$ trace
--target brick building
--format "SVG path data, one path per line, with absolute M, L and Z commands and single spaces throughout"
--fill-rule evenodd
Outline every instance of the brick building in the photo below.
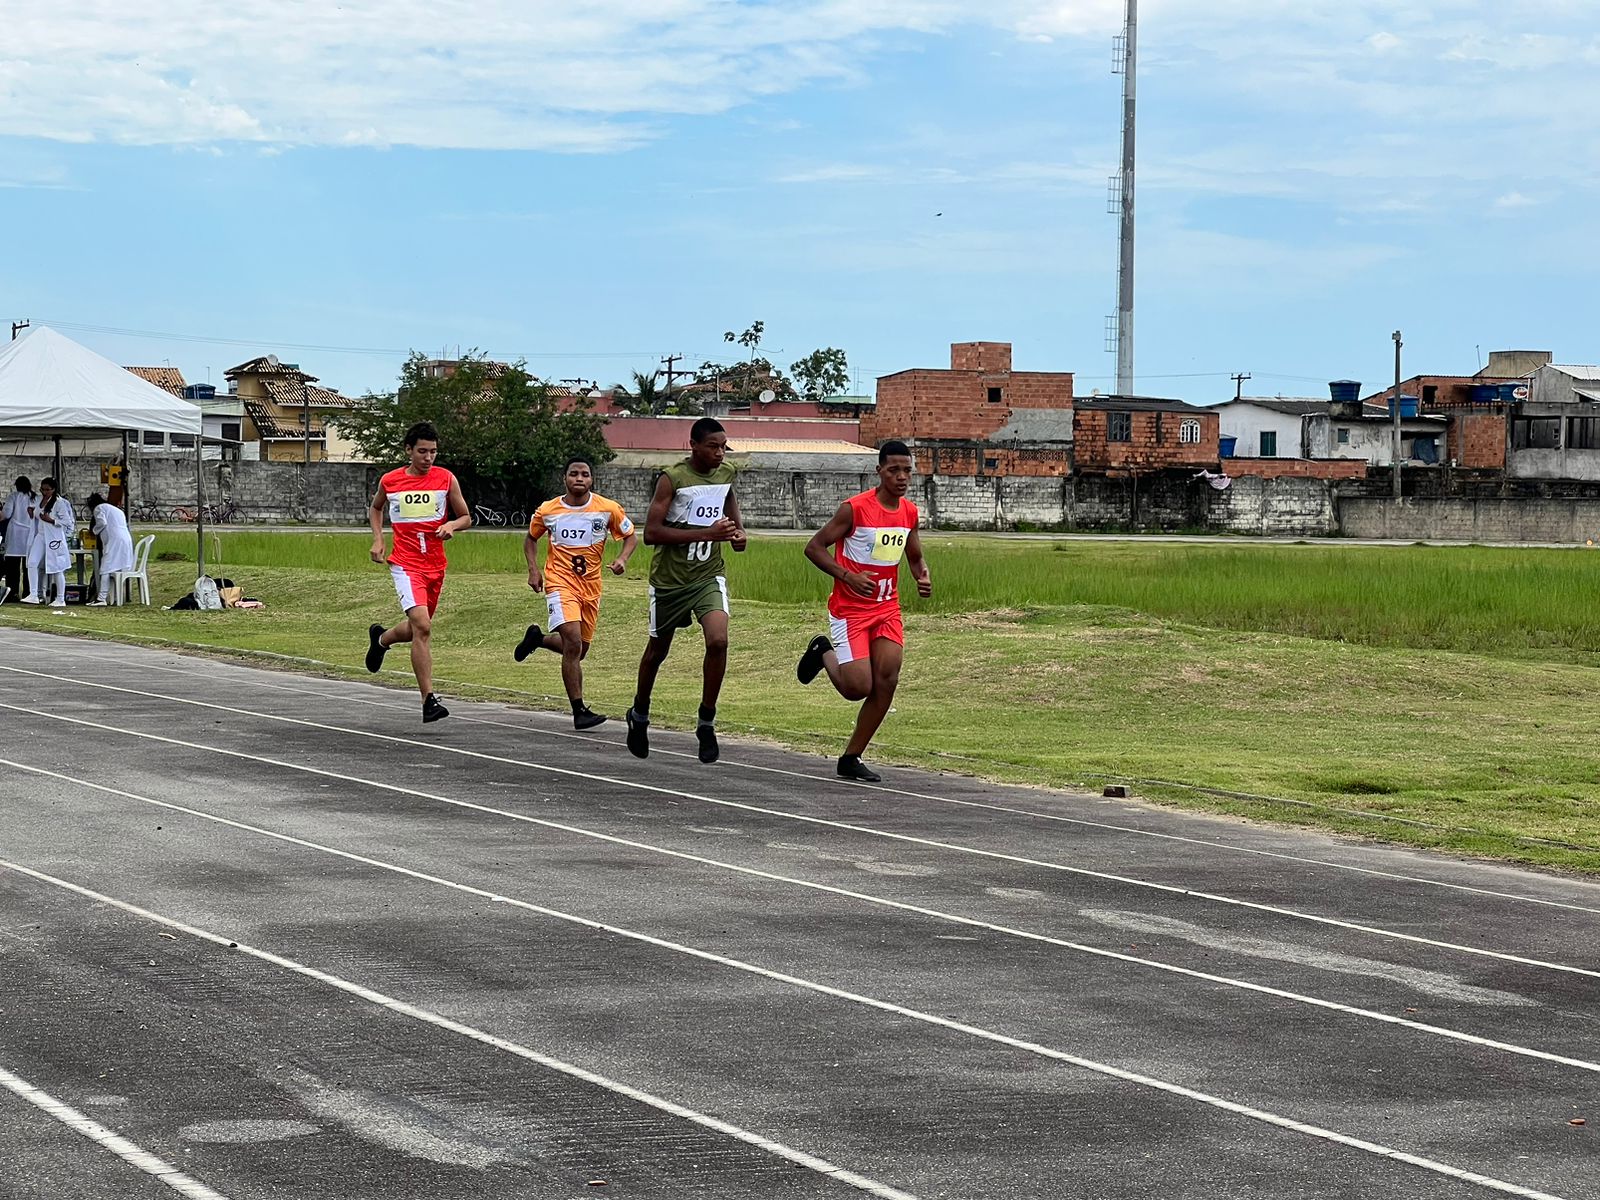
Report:
M 1095 474 L 1148 474 L 1175 468 L 1215 468 L 1219 463 L 1219 416 L 1216 410 L 1175 401 L 1116 396 L 1077 401 L 1074 411 L 1074 457 L 1079 472 Z
M 878 378 L 876 410 L 862 415 L 862 443 L 872 446 L 884 440 L 982 442 L 1007 427 L 1018 410 L 1051 409 L 1070 412 L 1073 402 L 1073 375 L 1069 372 L 1020 372 L 1012 370 L 1012 346 L 1005 342 L 952 343 L 949 369 L 915 368 Z

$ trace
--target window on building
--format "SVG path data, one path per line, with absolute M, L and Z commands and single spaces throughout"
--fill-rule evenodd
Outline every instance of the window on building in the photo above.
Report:
M 1260 436 L 1260 443 L 1259 456 L 1265 458 L 1277 457 L 1277 431 L 1261 431 Z
M 1132 414 L 1127 412 L 1109 412 L 1107 416 L 1107 442 L 1128 442 L 1132 440 Z
M 142 432 L 142 444 L 145 446 L 161 446 L 165 445 L 165 434 L 161 432 L 148 430 Z
M 193 449 L 195 442 L 195 436 L 188 434 L 172 433 L 170 439 L 170 444 L 172 448 Z
M 1534 449 L 1556 449 L 1560 446 L 1561 417 L 1526 417 L 1515 419 L 1512 424 L 1512 445 L 1515 450 Z
M 1600 418 L 1594 417 L 1569 418 L 1568 425 L 1567 447 L 1571 449 L 1593 450 L 1600 449 Z
M 220 435 L 223 439 L 236 442 L 241 440 L 241 423 L 237 422 L 225 422 L 221 424 L 221 430 Z
M 987 387 L 987 399 L 988 403 L 995 404 L 1001 403 L 1003 399 L 1003 388 L 996 386 Z
M 1201 440 L 1201 422 L 1197 419 L 1189 418 L 1183 420 L 1180 425 L 1179 440 L 1181 444 L 1198 444 Z
M 999 467 L 999 462 L 998 457 L 986 456 L 984 459 L 984 469 L 987 471 L 997 471 Z
M 1348 445 L 1350 442 L 1350 429 L 1347 427 L 1339 427 L 1336 433 L 1336 440 L 1339 445 Z
M 1422 391 L 1422 404 L 1425 406 L 1431 406 L 1435 404 L 1437 400 L 1438 389 L 1437 385 L 1424 385 Z

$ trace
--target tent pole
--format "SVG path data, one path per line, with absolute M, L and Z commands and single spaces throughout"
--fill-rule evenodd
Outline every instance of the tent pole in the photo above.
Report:
M 203 452 L 203 425 L 201 431 L 197 433 L 195 442 L 196 482 L 196 521 L 198 546 L 197 551 L 197 578 L 205 575 L 204 509 Z
M 58 491 L 62 491 L 62 483 L 63 465 L 61 445 L 61 438 L 59 434 L 53 436 L 54 450 L 54 465 L 53 469 Z

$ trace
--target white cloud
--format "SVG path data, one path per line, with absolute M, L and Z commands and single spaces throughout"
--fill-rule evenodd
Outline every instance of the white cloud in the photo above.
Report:
M 1535 206 L 1539 201 L 1520 192 L 1513 191 L 1500 196 L 1494 201 L 1494 208 L 1498 210 L 1512 210 Z

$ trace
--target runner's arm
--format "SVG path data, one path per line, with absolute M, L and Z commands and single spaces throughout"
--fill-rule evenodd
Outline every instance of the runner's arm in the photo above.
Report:
M 439 540 L 444 541 L 449 540 L 456 533 L 471 527 L 473 521 L 458 480 L 452 473 L 447 502 L 448 509 L 452 518 L 440 526 L 437 533 Z
M 530 526 L 530 531 L 525 537 L 523 549 L 528 568 L 528 586 L 536 592 L 542 592 L 544 587 L 543 574 L 538 562 L 538 541 L 540 535 L 536 535 Z M 543 530 L 542 522 L 539 526 L 541 535 Z
M 386 506 L 386 495 L 381 486 L 375 493 L 368 510 L 369 524 L 373 534 L 373 543 L 369 553 L 372 561 L 382 564 L 386 557 L 384 546 L 383 527 L 384 510 Z
M 876 590 L 873 581 L 863 573 L 848 571 L 830 551 L 832 547 L 849 536 L 853 529 L 853 514 L 850 504 L 844 503 L 829 521 L 811 537 L 805 548 L 806 557 L 820 570 L 836 580 L 842 581 L 854 592 L 865 597 L 873 596 Z
M 918 595 L 924 598 L 930 597 L 932 592 L 931 575 L 922 551 L 918 529 L 913 528 L 908 535 L 906 555 L 911 574 L 917 586 Z
M 742 519 L 734 489 L 730 487 L 727 496 L 724 515 L 734 523 L 734 534 L 728 539 L 732 549 L 736 552 L 743 552 L 749 542 L 742 523 Z
M 619 576 L 625 572 L 627 563 L 637 549 L 639 540 L 637 534 L 630 531 L 623 539 L 623 545 L 621 551 L 611 565 L 612 573 Z

